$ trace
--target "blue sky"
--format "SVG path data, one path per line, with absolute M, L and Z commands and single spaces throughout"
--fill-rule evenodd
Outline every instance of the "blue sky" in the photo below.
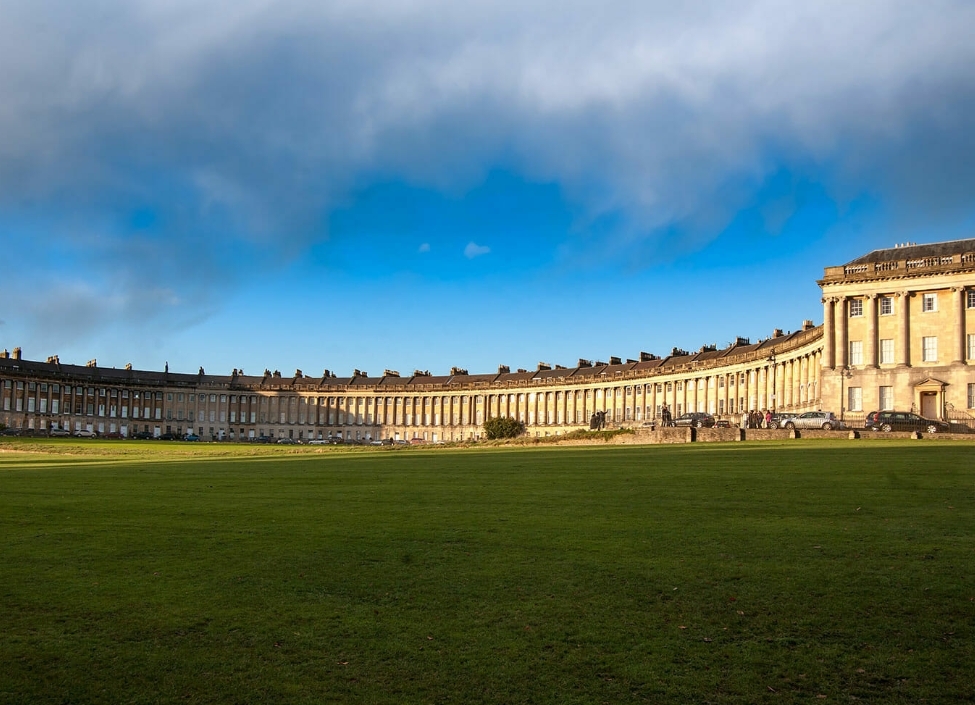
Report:
M 307 373 L 427 369 L 443 375 L 454 365 L 476 372 L 598 359 L 765 337 L 823 317 L 816 283 L 825 267 L 898 242 L 972 238 L 975 224 L 975 42 L 975 6 L 968 2 L 700 2 L 508 2 L 235 0 L 38 0 L 0 5 L 0 347 L 23 347 L 25 357 L 153 369 L 262 372 L 266 368 Z

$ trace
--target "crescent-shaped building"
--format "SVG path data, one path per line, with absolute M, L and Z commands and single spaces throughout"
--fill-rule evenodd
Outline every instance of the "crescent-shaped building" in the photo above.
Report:
M 807 320 L 795 332 L 774 331 L 770 338 L 754 342 L 740 338 L 724 349 L 706 345 L 694 353 L 674 348 L 666 357 L 641 352 L 635 359 L 580 360 L 574 368 L 540 363 L 536 369 L 473 374 L 457 368 L 442 376 L 419 371 L 408 376 L 387 370 L 381 377 L 359 372 L 341 378 L 326 370 L 321 376 L 272 372 L 252 376 L 235 369 L 229 375 L 189 374 L 98 367 L 94 359 L 85 365 L 62 364 L 56 355 L 43 362 L 24 359 L 19 348 L 0 353 L 0 424 L 41 433 L 62 429 L 114 436 L 187 434 L 218 440 L 277 439 L 366 441 L 382 439 L 456 441 L 479 438 L 485 419 L 507 415 L 523 422 L 530 436 L 550 436 L 588 427 L 593 413 L 603 412 L 610 426 L 640 426 L 668 414 L 701 411 L 736 422 L 741 413 L 756 410 L 795 413 L 825 409 L 855 425 L 871 410 L 912 410 L 929 418 L 975 421 L 975 239 L 880 249 L 840 266 L 826 267 L 822 281 L 824 322 L 820 327 Z

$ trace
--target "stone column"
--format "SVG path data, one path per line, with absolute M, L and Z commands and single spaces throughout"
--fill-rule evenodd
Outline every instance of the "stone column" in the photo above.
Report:
M 955 358 L 951 364 L 964 364 L 966 357 L 966 324 L 965 303 L 966 292 L 965 287 L 953 287 L 952 290 L 953 295 L 956 319 L 955 327 L 956 335 Z
M 867 309 L 866 313 L 867 317 L 867 326 L 866 339 L 864 342 L 864 363 L 865 367 L 872 368 L 878 367 L 877 321 L 877 306 L 878 294 L 871 294 L 866 297 Z
M 824 306 L 824 349 L 825 355 L 824 362 L 824 366 L 830 368 L 835 368 L 834 344 L 835 330 L 834 312 L 836 299 L 832 297 L 827 297 L 822 299 Z
M 848 297 L 840 297 L 838 309 L 839 321 L 837 325 L 836 357 L 836 366 L 843 370 L 849 365 L 848 316 Z
M 909 322 L 910 314 L 910 300 L 912 296 L 912 292 L 904 291 L 897 294 L 900 300 L 898 319 L 899 334 L 896 346 L 896 354 L 895 358 L 898 366 L 902 367 L 910 365 L 910 326 Z

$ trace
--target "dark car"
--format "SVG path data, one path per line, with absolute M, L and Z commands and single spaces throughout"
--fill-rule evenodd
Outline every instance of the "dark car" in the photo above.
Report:
M 193 433 L 187 433 L 183 438 L 184 441 L 193 442 L 197 442 L 201 440 L 200 436 Z
M 877 423 L 877 417 L 882 412 L 876 411 L 872 411 L 866 415 L 864 422 L 864 428 L 870 428 Z
M 168 432 L 159 436 L 159 440 L 168 441 L 172 441 L 177 439 L 176 435 L 170 432 Z
M 7 428 L 0 431 L 0 435 L 7 436 L 17 436 L 21 435 L 19 429 L 13 428 Z
M 925 431 L 929 433 L 942 433 L 950 431 L 950 425 L 942 421 L 925 418 L 910 412 L 884 411 L 877 413 L 874 421 L 867 424 L 866 428 L 885 432 L 898 431 Z
M 153 438 L 152 432 L 144 431 L 142 432 L 137 432 L 132 434 L 131 438 L 138 440 L 149 440 Z
M 713 416 L 707 413 L 701 412 L 687 412 L 673 420 L 673 426 L 691 426 L 699 428 L 706 427 L 712 427 L 716 424 Z

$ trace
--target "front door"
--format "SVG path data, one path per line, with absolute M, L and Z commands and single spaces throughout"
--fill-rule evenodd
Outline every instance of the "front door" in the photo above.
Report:
M 935 419 L 940 418 L 937 401 L 937 394 L 932 392 L 925 392 L 921 394 L 921 416 L 931 419 Z

